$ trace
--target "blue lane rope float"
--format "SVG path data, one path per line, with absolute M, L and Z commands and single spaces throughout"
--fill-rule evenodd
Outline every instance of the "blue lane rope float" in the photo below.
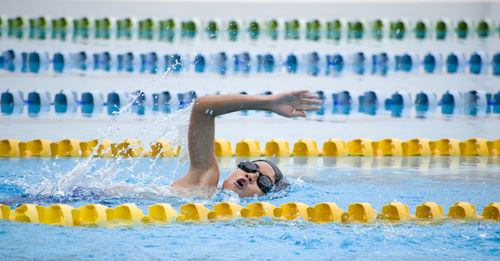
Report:
M 133 73 L 143 74 L 182 73 L 209 73 L 225 75 L 282 73 L 287 74 L 304 74 L 314 76 L 332 76 L 337 77 L 348 74 L 361 75 L 375 75 L 386 76 L 399 73 L 454 74 L 461 74 L 484 75 L 489 73 L 495 76 L 500 76 L 500 52 L 494 52 L 490 54 L 477 51 L 469 54 L 452 52 L 448 53 L 441 53 L 431 52 L 419 54 L 408 52 L 393 54 L 385 52 L 375 53 L 358 52 L 354 53 L 322 53 L 318 52 L 282 54 L 272 53 L 250 53 L 245 51 L 236 53 L 221 52 L 217 53 L 160 53 L 153 51 L 143 53 L 131 52 L 116 53 L 106 51 L 97 53 L 84 51 L 68 53 L 62 52 L 33 51 L 29 52 L 10 49 L 2 52 L 0 56 L 0 69 L 13 73 L 53 74 L 82 73 L 88 74 L 100 72 L 116 74 Z
M 169 113 L 184 108 L 193 102 L 199 95 L 194 91 L 172 93 L 168 91 L 147 92 L 139 90 L 131 93 L 116 90 L 106 94 L 98 91 L 86 91 L 79 93 L 74 91 L 64 90 L 52 94 L 44 90 L 36 89 L 30 92 L 25 96 L 23 92 L 7 89 L 0 94 L 1 111 L 2 115 L 17 115 L 22 114 L 26 105 L 29 116 L 40 116 L 52 111 L 58 114 L 75 114 L 78 110 L 84 115 L 90 116 L 100 114 L 105 108 L 108 116 L 127 112 L 119 110 L 131 103 L 131 111 L 136 114 L 141 115 L 152 112 L 158 112 Z M 315 91 L 323 102 L 320 110 L 314 113 L 319 115 L 332 114 L 350 114 L 356 112 L 364 113 L 370 115 L 377 115 L 384 111 L 390 112 L 391 116 L 398 117 L 408 114 L 409 110 L 414 108 L 418 116 L 434 112 L 439 106 L 443 115 L 462 113 L 473 116 L 494 113 L 500 113 L 500 92 L 490 93 L 480 90 L 472 90 L 465 92 L 449 90 L 439 95 L 433 92 L 421 91 L 413 95 L 405 91 L 396 91 L 391 94 L 375 90 L 358 93 L 354 91 L 345 90 L 338 92 L 328 93 L 324 91 Z M 266 92 L 267 95 L 273 92 Z
M 14 209 L 0 204 L 0 218 L 12 221 L 30 223 L 38 223 L 50 225 L 97 227 L 95 226 L 112 227 L 145 223 L 151 223 L 162 224 L 174 222 L 197 222 L 201 223 L 214 222 L 223 222 L 241 218 L 252 220 L 267 217 L 283 222 L 299 219 L 320 224 L 333 222 L 350 224 L 354 223 L 399 222 L 417 222 L 417 224 L 431 224 L 445 220 L 477 222 L 477 220 L 500 221 L 500 203 L 494 201 L 485 207 L 481 215 L 477 215 L 475 206 L 467 202 L 457 202 L 449 208 L 448 214 L 444 215 L 442 206 L 434 202 L 425 202 L 416 207 L 415 215 L 411 215 L 407 206 L 400 202 L 391 202 L 384 206 L 381 212 L 377 212 L 369 203 L 363 202 L 350 204 L 347 211 L 340 209 L 336 203 L 330 202 L 320 203 L 313 206 L 298 202 L 291 202 L 277 206 L 264 202 L 257 202 L 249 204 L 245 207 L 233 202 L 223 202 L 214 205 L 212 210 L 199 203 L 188 203 L 181 206 L 179 212 L 168 203 L 161 203 L 149 206 L 147 215 L 133 203 L 123 204 L 112 208 L 99 204 L 90 204 L 76 208 L 63 204 L 59 204 L 48 206 L 42 206 L 31 204 L 23 204 Z
M 218 137 L 214 142 L 214 150 L 217 157 L 259 157 L 263 156 L 272 157 L 317 157 L 321 156 L 328 157 L 360 156 L 367 157 L 388 157 L 393 156 L 397 157 L 432 156 L 459 156 L 464 157 L 473 156 L 498 157 L 500 153 L 500 140 L 488 140 L 481 138 L 474 138 L 462 141 L 456 139 L 448 138 L 433 141 L 422 138 L 417 138 L 406 141 L 390 138 L 377 141 L 364 138 L 351 140 L 347 142 L 334 138 L 327 140 L 319 147 L 317 142 L 308 138 L 303 138 L 296 142 L 291 150 L 288 141 L 281 139 L 273 139 L 261 147 L 260 142 L 250 138 L 245 138 L 236 144 L 234 152 L 229 141 Z M 161 138 L 150 144 L 144 144 L 140 141 L 135 139 L 127 139 L 119 144 L 106 139 L 100 140 L 83 141 L 76 139 L 66 139 L 56 142 L 45 139 L 37 139 L 25 142 L 14 139 L 5 139 L 0 141 L 0 157 L 87 157 L 91 156 L 98 157 L 174 157 L 179 155 L 181 147 Z
M 454 20 L 443 18 L 432 21 L 425 19 L 419 19 L 412 21 L 405 19 L 388 20 L 383 18 L 371 20 L 359 19 L 352 20 L 340 19 L 282 19 L 278 18 L 245 20 L 235 19 L 226 20 L 216 19 L 206 19 L 148 18 L 139 19 L 132 17 L 119 18 L 109 17 L 102 17 L 92 18 L 84 16 L 75 18 L 59 17 L 50 18 L 46 16 L 32 17 L 19 16 L 6 18 L 0 15 L 0 25 L 5 24 L 6 33 L 1 33 L 0 37 L 43 40 L 52 39 L 62 40 L 79 39 L 112 40 L 116 39 L 129 40 L 135 39 L 142 40 L 155 40 L 169 43 L 181 40 L 202 39 L 208 41 L 222 40 L 232 42 L 263 40 L 281 40 L 294 41 L 303 39 L 311 42 L 324 41 L 354 40 L 371 39 L 380 40 L 384 39 L 405 40 L 414 39 L 419 41 L 432 39 L 438 41 L 444 41 L 452 39 L 464 40 L 473 38 L 486 39 L 498 34 L 498 23 L 488 18 L 473 21 L 467 18 Z

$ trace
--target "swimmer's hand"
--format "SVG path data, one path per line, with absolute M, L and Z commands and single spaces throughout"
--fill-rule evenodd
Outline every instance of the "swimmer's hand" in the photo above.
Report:
M 293 91 L 285 92 L 273 95 L 271 99 L 271 111 L 282 116 L 287 117 L 306 117 L 306 111 L 313 111 L 321 109 L 319 106 L 312 106 L 314 105 L 318 105 L 322 103 L 322 101 L 318 99 L 318 95 L 309 93 L 309 90 L 301 90 L 299 91 Z

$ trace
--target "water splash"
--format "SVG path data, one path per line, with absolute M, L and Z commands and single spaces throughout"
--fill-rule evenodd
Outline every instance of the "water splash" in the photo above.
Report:
M 99 197 L 148 197 L 170 195 L 170 191 L 165 187 L 173 181 L 172 176 L 177 174 L 188 162 L 187 138 L 189 119 L 192 108 L 192 105 L 169 114 L 159 114 L 153 122 L 137 122 L 142 126 L 135 137 L 140 140 L 146 151 L 157 139 L 164 139 L 171 142 L 173 146 L 181 146 L 180 156 L 175 158 L 175 168 L 166 173 L 162 173 L 156 169 L 161 164 L 165 164 L 163 159 L 158 157 L 150 159 L 149 169 L 137 168 L 138 160 L 121 157 L 110 159 L 102 159 L 94 157 L 96 152 L 92 156 L 80 161 L 69 171 L 64 171 L 47 175 L 38 183 L 28 183 L 20 178 L 12 182 L 22 185 L 28 197 L 37 198 L 68 200 L 75 199 L 79 200 Z M 124 116 L 122 112 L 128 111 L 139 98 L 140 92 L 130 96 L 128 103 L 120 109 L 108 123 L 106 127 L 99 137 L 100 142 L 106 139 L 116 142 L 123 142 L 118 140 L 121 130 L 122 123 L 131 119 Z M 165 80 L 176 64 L 171 66 L 159 77 L 143 82 L 142 91 L 153 91 L 164 85 Z M 46 167 L 53 170 L 59 167 Z

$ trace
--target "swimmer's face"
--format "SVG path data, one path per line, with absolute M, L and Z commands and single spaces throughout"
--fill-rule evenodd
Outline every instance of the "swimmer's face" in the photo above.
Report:
M 229 175 L 223 183 L 222 188 L 236 192 L 240 197 L 252 197 L 255 195 L 259 196 L 264 195 L 264 193 L 257 184 L 257 180 L 259 173 L 246 172 L 239 168 L 238 168 Z M 269 164 L 265 162 L 258 161 L 254 163 L 256 164 L 258 169 L 263 175 L 268 176 L 271 180 L 274 185 L 275 183 L 275 174 L 273 168 Z

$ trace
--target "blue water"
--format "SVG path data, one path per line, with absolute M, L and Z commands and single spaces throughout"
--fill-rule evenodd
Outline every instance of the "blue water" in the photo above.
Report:
M 243 205 L 258 201 L 267 201 L 275 205 L 296 201 L 312 205 L 323 202 L 335 202 L 345 211 L 350 203 L 369 202 L 378 211 L 390 201 L 400 201 L 408 205 L 411 213 L 424 201 L 434 201 L 443 206 L 444 214 L 457 201 L 466 201 L 476 205 L 479 215 L 488 203 L 500 200 L 500 159 L 475 157 L 465 158 L 393 158 L 279 159 L 279 165 L 292 181 L 292 186 L 286 191 L 258 198 L 240 199 L 232 192 L 222 191 L 210 198 L 181 198 L 170 195 L 165 186 L 184 174 L 188 166 L 182 159 L 0 159 L 0 203 L 15 207 L 22 203 L 45 205 L 64 203 L 76 207 L 91 203 L 99 203 L 112 207 L 125 203 L 134 202 L 146 213 L 149 205 L 161 202 L 170 204 L 176 209 L 188 202 L 201 202 L 210 208 L 216 203 L 230 201 Z M 333 223 L 322 225 L 304 221 L 282 222 L 267 218 L 256 221 L 240 219 L 229 222 L 200 224 L 192 223 L 175 223 L 163 225 L 141 225 L 107 228 L 64 227 L 22 223 L 0 220 L 0 248 L 3 256 L 10 260 L 33 259 L 120 259 L 133 260 L 156 259 L 208 259 L 223 260 L 246 259 L 286 260 L 355 258 L 360 259 L 411 259 L 438 260 L 476 259 L 497 260 L 500 256 L 500 223 L 488 221 L 463 222 L 459 221 L 443 221 L 430 224 L 415 223 L 393 224 L 379 222 L 368 224 L 345 224 Z M 220 165 L 222 181 L 233 168 L 237 159 L 222 159 Z

